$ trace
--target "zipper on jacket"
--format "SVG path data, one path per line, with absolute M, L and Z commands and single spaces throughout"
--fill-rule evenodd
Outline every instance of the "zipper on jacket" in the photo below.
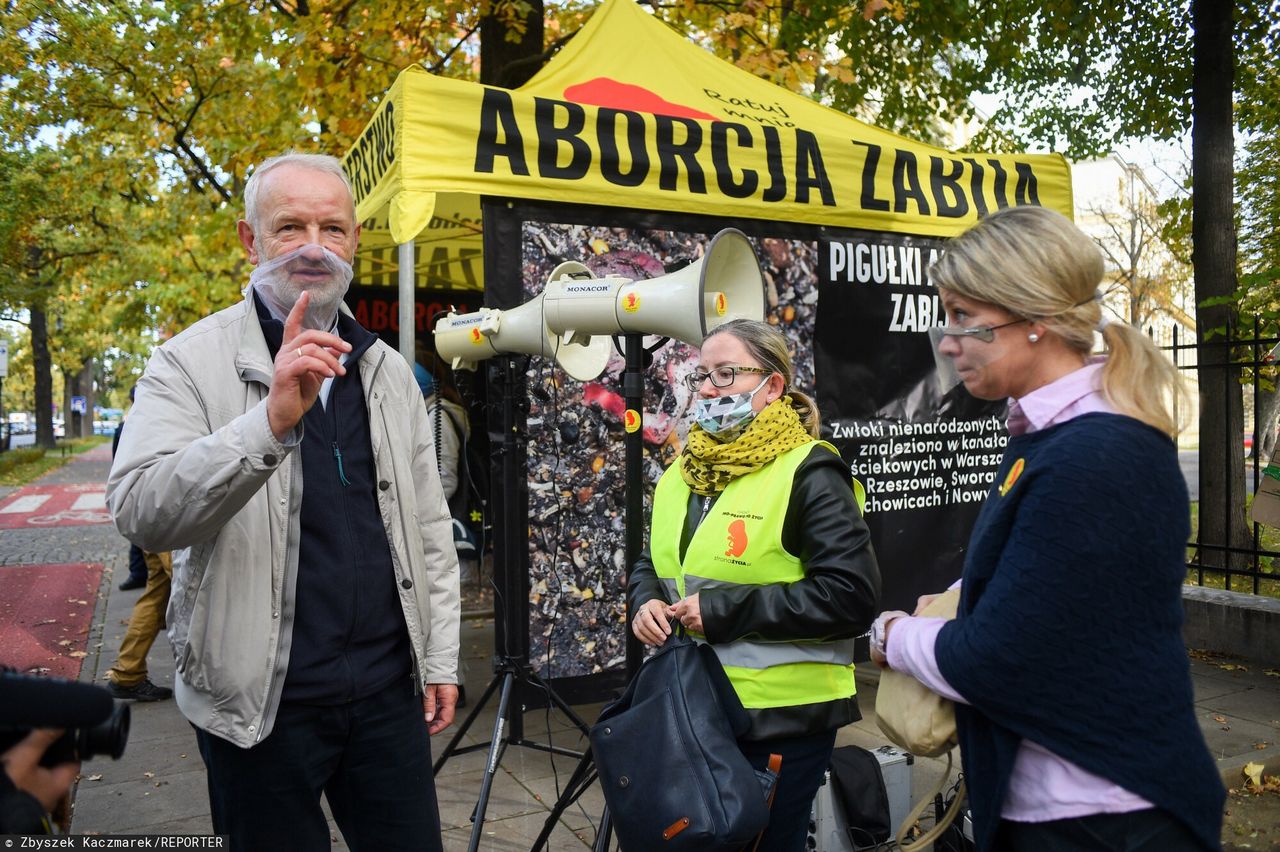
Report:
M 350 481 L 346 478 L 343 465 L 342 455 L 337 442 L 335 440 L 332 445 L 333 454 L 336 460 L 339 479 L 340 483 L 345 487 L 351 485 Z

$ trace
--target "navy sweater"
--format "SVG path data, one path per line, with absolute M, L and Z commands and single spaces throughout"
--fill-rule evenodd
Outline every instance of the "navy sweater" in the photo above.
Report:
M 1225 791 L 1195 717 L 1188 659 L 1181 633 L 1185 548 L 1189 535 L 1189 502 L 1174 445 L 1165 435 L 1129 417 L 1092 413 L 1044 430 L 1013 438 L 971 536 L 964 572 L 959 616 L 939 633 L 935 649 L 941 674 L 971 705 L 957 705 L 957 725 L 979 850 L 992 848 L 1018 744 L 1024 738 L 1142 797 L 1183 821 L 1208 848 L 1218 848 Z
M 345 375 L 334 378 L 326 405 L 317 400 L 304 417 L 300 453 L 303 481 L 298 569 L 290 657 L 281 700 L 315 704 L 336 704 L 368 697 L 400 678 L 409 679 L 412 658 L 409 638 L 396 585 L 390 549 L 376 500 L 376 472 L 359 362 L 376 338 L 349 316 L 340 312 L 337 333 L 352 346 Z M 261 325 L 273 358 L 281 343 L 284 326 L 257 303 Z

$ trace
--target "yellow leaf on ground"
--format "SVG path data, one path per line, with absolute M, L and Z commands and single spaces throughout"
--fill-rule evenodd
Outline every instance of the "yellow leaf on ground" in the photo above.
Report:
M 1251 762 L 1244 767 L 1242 771 L 1247 779 L 1247 784 L 1256 787 L 1261 786 L 1262 782 L 1262 775 L 1264 768 L 1262 764 Z

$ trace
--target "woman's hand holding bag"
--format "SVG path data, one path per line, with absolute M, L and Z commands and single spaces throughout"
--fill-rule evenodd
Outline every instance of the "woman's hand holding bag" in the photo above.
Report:
M 930 831 L 910 844 L 904 843 L 905 834 L 933 802 L 935 796 L 943 790 L 950 775 L 952 760 L 951 750 L 958 743 L 953 702 L 937 694 L 912 676 L 888 668 L 881 671 L 876 700 L 877 722 L 883 733 L 896 745 L 918 756 L 931 757 L 947 755 L 947 767 L 935 792 L 923 797 L 897 830 L 897 841 L 900 848 L 914 847 L 933 842 L 955 819 L 964 796 L 963 780 L 951 805 L 945 814 Z M 955 588 L 936 596 L 916 614 L 922 617 L 954 618 L 957 611 L 960 589 Z

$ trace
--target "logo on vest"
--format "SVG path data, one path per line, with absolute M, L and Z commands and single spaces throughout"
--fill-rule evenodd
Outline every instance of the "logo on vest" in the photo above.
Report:
M 726 556 L 739 557 L 746 551 L 748 540 L 745 524 L 741 518 L 730 523 L 727 529 L 728 548 L 725 553 Z

